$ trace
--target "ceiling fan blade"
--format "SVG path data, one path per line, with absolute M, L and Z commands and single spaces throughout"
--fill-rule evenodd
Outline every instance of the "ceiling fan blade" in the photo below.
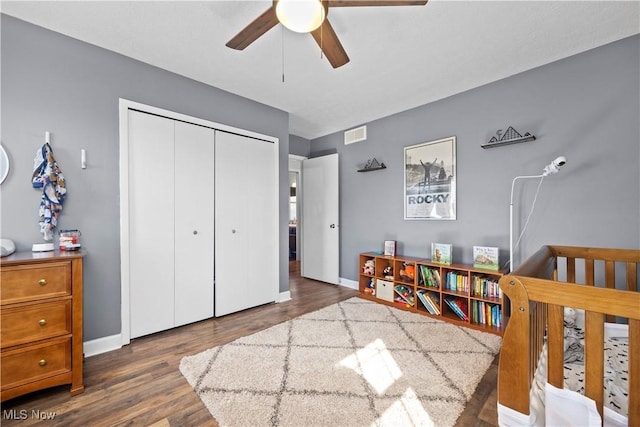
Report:
M 279 23 L 274 6 L 272 6 L 247 26 L 234 37 L 226 43 L 226 46 L 238 50 L 242 50 L 252 43 L 269 30 Z
M 344 7 L 377 6 L 421 6 L 426 4 L 429 0 L 329 0 L 328 7 Z
M 313 37 L 332 66 L 333 68 L 337 68 L 349 62 L 349 58 L 344 49 L 328 19 L 325 19 L 322 25 L 317 29 L 311 32 Z

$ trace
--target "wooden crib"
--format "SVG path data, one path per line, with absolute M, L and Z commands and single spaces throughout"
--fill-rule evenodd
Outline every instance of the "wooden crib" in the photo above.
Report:
M 599 414 L 603 416 L 603 347 L 605 322 L 615 322 L 616 318 L 628 324 L 629 347 L 628 426 L 640 426 L 640 293 L 638 289 L 638 264 L 640 260 L 640 250 L 558 246 L 543 246 L 521 266 L 511 273 L 502 277 L 498 284 L 511 301 L 511 315 L 504 334 L 499 364 L 498 383 L 498 407 L 503 406 L 523 414 L 530 414 L 530 390 L 542 351 L 546 346 L 547 382 L 557 388 L 563 389 L 564 335 L 564 306 L 584 310 L 584 364 L 585 372 L 584 395 L 594 401 Z

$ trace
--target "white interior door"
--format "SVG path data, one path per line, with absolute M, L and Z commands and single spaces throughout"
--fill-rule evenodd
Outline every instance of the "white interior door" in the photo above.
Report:
M 275 301 L 278 293 L 278 259 L 279 237 L 277 220 L 278 198 L 276 183 L 277 169 L 277 151 L 274 143 L 234 134 L 216 131 L 215 192 L 216 196 L 215 215 L 215 246 L 216 256 L 215 279 L 215 313 L 216 317 Z
M 215 130 L 209 128 L 183 122 L 175 122 L 175 301 L 175 314 L 174 325 L 178 326 L 213 317 L 214 301 L 214 190 L 213 179 Z
M 129 234 L 130 322 L 130 334 L 133 338 L 172 328 L 174 324 L 174 186 L 174 121 L 152 115 L 129 110 L 128 116 L 129 132 Z
M 301 276 L 334 284 L 339 284 L 339 169 L 338 154 L 334 154 L 302 161 L 302 249 Z

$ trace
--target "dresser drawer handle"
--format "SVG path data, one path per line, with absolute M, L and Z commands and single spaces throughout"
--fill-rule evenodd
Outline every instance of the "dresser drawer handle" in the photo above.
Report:
M 48 283 L 47 282 L 46 279 L 41 279 L 38 281 L 39 285 L 44 286 Z
M 45 359 L 41 359 L 39 362 L 39 365 L 43 367 L 43 365 L 44 367 L 47 363 Z
M 48 322 L 44 319 L 40 319 L 42 320 L 38 320 L 40 321 L 38 322 L 40 326 L 45 326 L 47 323 Z

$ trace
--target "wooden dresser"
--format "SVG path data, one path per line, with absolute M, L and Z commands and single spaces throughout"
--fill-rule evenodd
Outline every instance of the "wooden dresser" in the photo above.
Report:
M 21 252 L 0 259 L 0 294 L 1 402 L 43 388 L 66 384 L 71 384 L 71 396 L 84 391 L 83 378 L 83 251 L 56 252 L 43 253 Z

